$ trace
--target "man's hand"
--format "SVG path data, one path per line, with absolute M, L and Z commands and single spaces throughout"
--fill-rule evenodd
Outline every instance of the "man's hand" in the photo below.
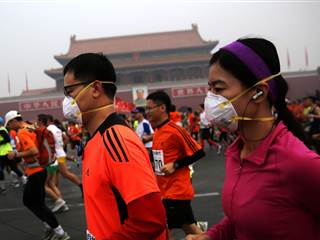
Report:
M 166 164 L 161 168 L 161 172 L 165 173 L 165 175 L 168 175 L 174 173 L 176 169 L 174 167 L 174 162 L 171 162 Z
M 16 156 L 16 153 L 12 151 L 10 152 L 8 152 L 7 156 L 9 160 L 13 160 Z
M 207 235 L 203 234 L 190 234 L 186 236 L 185 240 L 210 240 L 210 239 Z

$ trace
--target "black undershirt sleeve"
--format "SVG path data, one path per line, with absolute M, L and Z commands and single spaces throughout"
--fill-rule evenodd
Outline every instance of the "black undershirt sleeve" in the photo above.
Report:
M 196 151 L 193 155 L 185 157 L 176 161 L 175 160 L 174 167 L 177 169 L 186 166 L 190 165 L 197 161 L 205 156 L 205 151 L 204 153 L 203 149 L 199 149 L 201 150 Z

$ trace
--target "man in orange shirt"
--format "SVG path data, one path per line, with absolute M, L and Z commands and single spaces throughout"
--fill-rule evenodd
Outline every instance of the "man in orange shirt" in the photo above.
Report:
M 165 211 L 162 205 L 160 193 L 150 163 L 148 153 L 142 142 L 134 131 L 127 126 L 122 118 L 115 113 L 113 102 L 116 91 L 115 83 L 116 79 L 115 71 L 111 62 L 103 55 L 92 53 L 86 53 L 78 56 L 71 60 L 64 68 L 64 82 L 65 98 L 63 102 L 63 111 L 66 118 L 83 125 L 89 132 L 91 137 L 84 148 L 82 171 L 85 209 L 87 226 L 87 239 L 104 240 L 166 240 L 165 217 Z
M 43 239 L 52 240 L 67 240 L 72 238 L 65 232 L 59 224 L 55 216 L 45 203 L 45 182 L 47 174 L 46 170 L 41 166 L 37 160 L 37 158 L 39 151 L 37 145 L 38 144 L 35 129 L 23 121 L 21 114 L 18 112 L 13 110 L 8 112 L 5 116 L 5 126 L 16 131 L 17 131 L 21 149 L 17 152 L 8 152 L 8 159 L 23 158 L 26 166 L 25 171 L 28 177 L 27 183 L 24 188 L 23 197 L 23 204 L 31 211 L 41 220 L 42 220 L 46 230 L 45 235 Z
M 165 92 L 159 91 L 150 94 L 147 98 L 147 103 L 146 110 L 147 116 L 152 125 L 156 127 L 152 149 L 153 150 L 154 166 L 155 172 L 163 201 L 167 215 L 167 222 L 169 230 L 169 239 L 173 239 L 173 228 L 182 228 L 186 234 L 203 232 L 197 226 L 193 214 L 191 206 L 191 201 L 194 196 L 194 192 L 190 178 L 190 170 L 188 166 L 205 156 L 205 154 L 201 147 L 187 132 L 184 128 L 179 126 L 169 119 L 169 112 L 171 108 L 171 100 Z

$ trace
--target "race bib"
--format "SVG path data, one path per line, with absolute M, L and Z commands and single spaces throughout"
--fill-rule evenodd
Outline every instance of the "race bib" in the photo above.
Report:
M 86 234 L 87 238 L 85 239 L 90 240 L 96 240 L 96 239 L 87 229 Z
M 165 175 L 162 171 L 161 173 L 161 169 L 164 165 L 164 158 L 163 151 L 161 150 L 152 150 L 153 155 L 154 165 L 155 174 L 158 175 Z

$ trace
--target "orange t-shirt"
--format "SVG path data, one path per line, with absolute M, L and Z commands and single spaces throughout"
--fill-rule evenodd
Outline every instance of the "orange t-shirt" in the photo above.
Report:
M 84 150 L 82 174 L 84 191 L 84 197 L 87 227 L 87 235 L 97 240 L 109 239 L 112 233 L 119 230 L 127 217 L 127 205 L 131 202 L 150 193 L 156 192 L 160 192 L 153 173 L 147 150 L 135 132 L 128 127 L 115 114 L 111 114 L 87 143 Z M 165 230 L 159 237 L 152 240 L 166 240 L 166 235 Z
M 161 165 L 176 161 L 185 157 L 193 155 L 196 152 L 202 148 L 188 133 L 184 128 L 179 126 L 172 121 L 168 121 L 156 129 L 154 136 L 152 149 L 155 159 L 155 154 L 163 156 L 163 162 Z M 190 176 L 190 170 L 188 166 L 177 169 L 174 173 L 167 175 L 159 175 L 156 170 L 157 177 L 157 181 L 161 192 L 162 198 L 166 199 L 185 200 L 189 200 L 193 199 L 194 195 L 194 191 L 191 183 Z
M 34 131 L 23 128 L 18 131 L 18 136 L 20 143 L 20 147 L 21 147 L 20 151 L 26 151 L 33 147 L 36 147 L 37 145 L 36 133 Z M 29 176 L 33 174 L 43 170 L 43 168 L 41 167 L 33 167 L 31 168 L 26 165 L 25 169 L 24 169 L 27 176 Z M 35 157 L 24 157 L 24 161 L 27 163 L 30 163 L 35 162 L 37 161 L 33 158 Z

